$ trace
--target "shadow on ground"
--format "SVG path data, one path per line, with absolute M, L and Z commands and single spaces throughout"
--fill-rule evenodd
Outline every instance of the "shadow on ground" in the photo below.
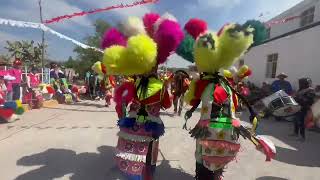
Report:
M 289 179 L 276 177 L 270 176 L 263 176 L 265 177 L 260 177 L 255 180 L 287 180 Z
M 47 151 L 29 156 L 24 157 L 17 161 L 17 165 L 22 166 L 42 166 L 37 169 L 32 170 L 21 175 L 16 178 L 16 180 L 47 180 L 64 177 L 64 176 L 69 175 L 71 180 L 114 180 L 118 179 L 121 180 L 125 180 L 125 179 L 118 170 L 115 165 L 113 159 L 114 152 L 114 148 L 109 146 L 102 146 L 97 149 L 99 153 L 82 153 L 78 154 L 72 150 L 62 149 L 48 149 Z M 168 160 L 163 160 L 157 169 L 156 179 L 178 179 L 191 180 L 194 178 L 190 175 L 185 173 L 179 169 L 175 169 L 171 167 Z
M 83 112 L 93 112 L 98 113 L 113 112 L 117 112 L 114 110 L 112 110 L 108 109 L 110 110 L 105 110 L 101 111 L 100 109 L 100 111 L 94 110 L 82 109 L 78 109 L 62 108 L 57 108 L 49 107 L 51 108 L 46 107 L 42 109 L 48 109 L 59 110 L 68 111 Z
M 93 103 L 98 101 L 93 101 L 91 102 L 79 102 L 74 104 L 74 105 L 79 106 L 96 107 L 99 108 L 106 108 L 105 105 L 95 103 Z
M 267 119 L 262 119 L 259 125 L 258 132 L 259 134 L 268 135 L 272 136 L 281 141 L 285 144 L 291 147 L 290 149 L 276 144 L 277 148 L 277 154 L 275 160 L 286 163 L 299 166 L 312 167 L 320 167 L 320 158 L 319 154 L 320 150 L 320 134 L 306 130 L 306 134 L 307 138 L 305 142 L 301 142 L 295 137 L 291 137 L 288 135 L 293 133 L 293 122 L 281 121 L 277 121 L 272 118 Z

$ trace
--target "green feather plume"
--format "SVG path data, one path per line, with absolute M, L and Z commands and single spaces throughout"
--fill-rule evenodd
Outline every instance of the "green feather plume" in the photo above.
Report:
M 177 54 L 186 60 L 192 63 L 194 62 L 194 56 L 193 54 L 195 41 L 192 36 L 186 33 L 184 40 L 182 41 L 176 51 Z
M 261 22 L 257 20 L 248 20 L 243 26 L 247 27 L 250 26 L 250 27 L 255 29 L 253 33 L 254 37 L 254 42 L 253 46 L 259 45 L 263 43 L 267 38 L 267 29 L 264 23 Z

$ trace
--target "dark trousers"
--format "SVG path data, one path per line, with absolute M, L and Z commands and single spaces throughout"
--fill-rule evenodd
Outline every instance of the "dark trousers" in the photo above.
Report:
M 223 173 L 223 169 L 216 170 L 215 172 L 210 171 L 210 170 L 203 166 L 203 164 L 197 163 L 196 164 L 196 175 L 195 180 L 220 180 L 222 177 Z
M 304 123 L 306 115 L 307 115 L 307 111 L 303 110 L 303 111 L 298 112 L 295 117 L 294 122 L 294 133 L 298 135 L 300 134 L 304 139 L 305 137 L 305 123 Z
M 20 86 L 21 88 L 20 84 L 14 84 L 12 85 L 13 91 L 13 97 L 12 98 L 15 102 L 15 100 L 19 100 L 20 98 L 20 92 L 21 94 Z
M 175 114 L 176 112 L 177 114 L 177 111 L 180 116 L 182 111 L 184 99 L 184 94 L 177 94 L 179 95 L 174 95 L 174 101 L 173 99 L 174 109 Z

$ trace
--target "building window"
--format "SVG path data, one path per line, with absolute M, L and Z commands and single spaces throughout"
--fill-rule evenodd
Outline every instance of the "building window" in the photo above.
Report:
M 239 62 L 239 68 L 241 68 L 244 64 L 244 59 L 240 59 Z
M 315 8 L 313 5 L 313 7 L 305 11 L 301 14 L 301 19 L 300 23 L 301 27 L 308 25 L 314 22 L 314 16 Z
M 274 53 L 276 54 L 271 54 L 267 56 L 266 74 L 266 78 L 275 78 L 276 76 L 277 70 L 278 54 L 279 53 Z
M 270 39 L 271 35 L 271 27 L 267 28 L 267 39 Z

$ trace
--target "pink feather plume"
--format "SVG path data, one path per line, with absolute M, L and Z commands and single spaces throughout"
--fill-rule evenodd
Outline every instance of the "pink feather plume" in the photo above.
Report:
M 160 64 L 164 63 L 171 54 L 171 53 L 175 51 L 183 39 L 184 38 L 184 34 L 179 24 L 176 22 L 169 20 L 164 20 L 160 25 L 156 33 L 154 38 L 157 44 L 158 48 L 158 55 L 157 60 L 158 64 Z
M 207 23 L 203 20 L 195 18 L 191 19 L 186 23 L 186 24 L 184 28 L 194 39 L 197 39 L 198 36 L 206 32 L 208 28 Z
M 112 29 L 107 30 L 104 34 L 102 41 L 101 46 L 103 49 L 107 48 L 113 45 L 117 45 L 126 46 L 127 44 L 127 40 L 125 36 L 115 28 L 110 28 Z
M 155 13 L 147 13 L 149 14 L 145 14 L 143 18 L 143 21 L 146 31 L 150 37 L 153 37 L 154 33 L 154 25 L 156 22 L 160 17 L 160 15 Z

